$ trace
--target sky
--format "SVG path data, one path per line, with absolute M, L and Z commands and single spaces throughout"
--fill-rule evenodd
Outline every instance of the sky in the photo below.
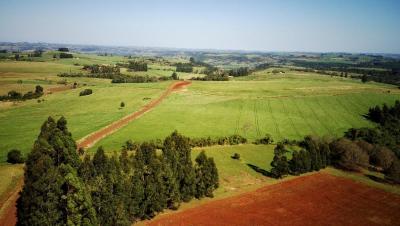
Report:
M 115 0 L 111 1 L 93 0 L 18 0 L 12 1 L 0 0 L 0 41 L 21 42 L 40 42 L 121 46 L 165 47 L 197 49 L 251 50 L 264 51 L 292 51 L 327 52 L 400 53 L 400 0 L 394 0 L 229 0 L 204 0 L 200 1 L 162 0 Z

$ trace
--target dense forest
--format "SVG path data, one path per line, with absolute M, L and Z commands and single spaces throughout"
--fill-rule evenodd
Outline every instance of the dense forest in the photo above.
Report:
M 191 149 L 189 139 L 175 131 L 164 140 L 161 152 L 156 149 L 156 145 L 151 142 L 142 143 L 136 151 L 130 152 L 125 149 L 111 156 L 107 155 L 101 146 L 92 158 L 88 153 L 82 161 L 78 155 L 76 145 L 67 127 L 67 121 L 62 117 L 57 121 L 50 117 L 43 124 L 39 135 L 26 161 L 24 186 L 17 204 L 18 225 L 130 225 L 134 221 L 151 218 L 165 209 L 177 209 L 181 202 L 187 202 L 194 198 L 213 197 L 213 191 L 219 186 L 217 169 L 213 159 L 207 157 L 203 151 L 197 156 L 193 165 L 191 158 Z

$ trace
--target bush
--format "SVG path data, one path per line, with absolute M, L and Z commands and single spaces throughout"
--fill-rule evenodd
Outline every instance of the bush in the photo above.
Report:
M 59 56 L 59 58 L 73 58 L 73 55 L 68 53 L 61 52 Z
M 240 158 L 240 154 L 236 153 L 233 153 L 235 154 L 231 157 L 234 159 L 239 160 Z
M 253 143 L 256 144 L 271 144 L 273 143 L 273 139 L 271 135 L 270 134 L 266 134 L 263 138 L 258 139 Z
M 376 165 L 381 167 L 385 170 L 389 168 L 396 159 L 396 157 L 394 153 L 389 149 L 385 147 L 377 147 L 376 153 L 374 156 L 374 158 Z
M 9 151 L 7 155 L 7 162 L 12 164 L 23 163 L 24 161 L 24 159 L 20 151 L 15 149 L 14 149 L 10 151 Z
M 85 152 L 84 148 L 80 147 L 78 150 L 78 155 L 82 156 Z
M 121 108 L 125 107 L 125 103 L 123 102 L 121 102 L 120 105 Z
M 397 160 L 392 163 L 392 165 L 386 170 L 385 171 L 385 179 L 395 182 L 400 184 L 400 160 Z
M 331 143 L 330 146 L 332 159 L 332 163 L 342 168 L 349 170 L 357 170 L 361 167 L 368 166 L 369 162 L 369 158 L 368 154 L 355 143 L 345 138 L 342 138 L 338 140 Z
M 92 94 L 92 90 L 90 89 L 86 89 L 82 91 L 81 91 L 79 95 L 79 96 L 83 96 L 90 95 Z

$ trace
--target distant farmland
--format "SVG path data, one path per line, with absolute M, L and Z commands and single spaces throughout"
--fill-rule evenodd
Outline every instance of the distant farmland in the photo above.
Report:
M 400 97 L 399 90 L 395 86 L 373 83 L 365 84 L 349 79 L 334 78 L 308 73 L 288 72 L 283 75 L 271 75 L 263 72 L 242 81 L 216 82 L 194 82 L 187 89 L 172 95 L 153 111 L 100 142 L 97 146 L 103 145 L 107 149 L 118 150 L 122 143 L 129 139 L 140 141 L 164 137 L 175 129 L 190 137 L 214 137 L 239 134 L 251 140 L 257 139 L 268 133 L 277 141 L 284 139 L 300 139 L 306 135 L 339 136 L 348 129 L 352 127 L 361 127 L 374 125 L 363 117 L 371 106 L 386 103 L 392 103 Z

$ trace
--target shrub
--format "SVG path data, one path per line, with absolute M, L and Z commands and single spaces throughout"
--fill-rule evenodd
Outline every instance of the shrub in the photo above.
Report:
M 82 156 L 85 152 L 84 148 L 80 147 L 78 150 L 78 155 Z
M 73 58 L 73 55 L 68 53 L 61 52 L 59 55 L 60 58 Z
M 376 165 L 381 167 L 386 170 L 387 169 L 389 168 L 396 159 L 396 157 L 394 153 L 389 149 L 385 147 L 377 147 L 376 153 L 374 157 L 374 158 Z
M 273 139 L 271 135 L 270 134 L 266 134 L 263 138 L 258 139 L 253 143 L 258 144 L 271 144 L 273 143 Z
M 121 108 L 125 107 L 125 103 L 123 102 L 121 102 L 120 105 Z
M 10 151 L 9 151 L 7 155 L 7 162 L 12 164 L 23 163 L 24 161 L 24 159 L 20 151 L 15 149 L 14 149 Z
M 82 96 L 91 95 L 92 94 L 92 90 L 90 89 L 86 89 L 82 91 L 81 91 L 79 95 Z
M 331 153 L 333 164 L 348 170 L 357 170 L 361 167 L 366 167 L 369 163 L 369 158 L 368 154 L 355 143 L 345 138 L 342 138 L 336 141 L 335 141 L 330 144 Z
M 400 183 L 400 160 L 395 160 L 390 167 L 386 170 L 385 171 L 385 179 L 392 181 L 396 183 Z
M 233 153 L 235 154 L 231 157 L 234 159 L 239 160 L 240 158 L 240 154 L 236 153 Z

